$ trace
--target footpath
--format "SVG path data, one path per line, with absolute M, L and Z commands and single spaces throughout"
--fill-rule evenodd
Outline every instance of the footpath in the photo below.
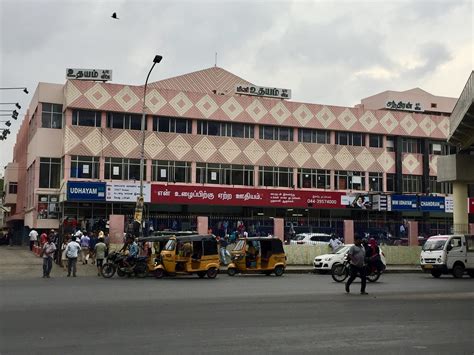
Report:
M 12 246 L 14 247 L 4 246 L 0 246 L 0 280 L 5 279 L 33 278 L 42 276 L 42 258 L 30 251 L 28 247 Z M 385 273 L 422 273 L 421 268 L 416 265 L 388 265 Z M 84 265 L 79 260 L 77 264 L 77 277 L 97 277 L 97 270 L 96 266 L 91 264 L 91 259 L 89 263 Z M 295 274 L 301 274 L 314 273 L 314 268 L 309 265 L 288 265 L 285 272 Z M 53 268 L 51 273 L 51 277 L 65 277 L 67 273 L 61 266 L 53 263 Z M 225 268 L 221 268 L 221 272 L 225 272 Z

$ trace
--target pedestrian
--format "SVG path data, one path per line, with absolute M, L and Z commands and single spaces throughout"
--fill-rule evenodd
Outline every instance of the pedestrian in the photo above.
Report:
M 99 237 L 97 243 L 95 244 L 94 251 L 95 256 L 96 264 L 98 271 L 98 276 L 102 275 L 101 274 L 100 272 L 103 264 L 103 260 L 104 260 L 107 248 L 106 244 L 104 243 L 104 239 L 103 237 Z
M 331 235 L 331 237 L 329 242 L 329 246 L 331 247 L 333 253 L 337 250 L 342 243 L 339 239 L 338 240 L 333 232 Z
M 81 255 L 82 265 L 87 264 L 89 257 L 89 247 L 90 239 L 85 230 L 80 240 L 81 251 Z
M 43 248 L 43 246 L 47 243 L 48 239 L 48 235 L 44 232 L 40 235 L 40 240 L 41 248 Z
M 76 270 L 77 260 L 79 252 L 81 249 L 81 247 L 77 241 L 75 236 L 72 236 L 71 241 L 67 244 L 66 251 L 66 255 L 68 259 L 68 272 L 67 277 L 70 277 L 72 272 L 73 277 L 76 277 Z
M 67 256 L 66 254 L 67 250 L 67 245 L 69 241 L 68 235 L 65 235 L 63 242 L 61 246 L 61 263 L 64 271 L 68 270 L 67 269 Z
M 228 265 L 227 259 L 229 255 L 230 258 L 230 255 L 227 249 L 228 242 L 226 237 L 225 236 L 223 237 L 217 237 L 217 240 L 219 244 L 219 250 L 221 262 L 224 266 Z
M 367 295 L 366 288 L 366 280 L 365 257 L 365 250 L 360 237 L 361 236 L 355 235 L 354 240 L 354 245 L 350 247 L 347 256 L 350 262 L 350 276 L 348 280 L 345 285 L 345 290 L 348 294 L 350 291 L 350 286 L 357 276 L 358 274 L 361 279 L 361 288 L 360 293 L 363 295 Z
M 110 238 L 109 233 L 108 231 L 105 235 L 104 242 L 105 243 L 107 248 L 106 249 L 105 257 L 109 256 L 108 255 L 110 244 Z M 100 233 L 99 236 L 100 238 Z M 103 233 L 102 231 L 101 233 Z
M 38 232 L 34 229 L 32 229 L 29 234 L 30 247 L 30 251 L 32 251 L 35 244 L 37 244 L 38 236 Z
M 96 232 L 92 232 L 90 239 L 89 246 L 89 254 L 92 260 L 91 264 L 95 265 L 95 245 L 97 244 L 98 240 L 98 238 Z
M 51 238 L 48 238 L 46 242 L 43 246 L 43 248 L 41 253 L 43 258 L 43 278 L 50 278 L 50 273 L 52 268 L 53 258 L 54 252 L 56 251 L 56 247 L 54 243 L 52 242 Z

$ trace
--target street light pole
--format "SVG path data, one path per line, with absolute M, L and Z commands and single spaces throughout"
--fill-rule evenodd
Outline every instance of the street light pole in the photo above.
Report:
M 143 227 L 142 218 L 144 203 L 143 189 L 144 181 L 144 153 L 145 137 L 146 115 L 146 95 L 148 80 L 153 69 L 156 64 L 161 62 L 163 56 L 159 55 L 155 55 L 153 60 L 153 64 L 149 71 L 145 82 L 144 89 L 142 110 L 141 129 L 141 140 L 140 163 L 140 187 L 139 196 L 137 200 L 135 215 L 135 221 L 139 222 L 139 236 L 142 237 L 143 235 Z

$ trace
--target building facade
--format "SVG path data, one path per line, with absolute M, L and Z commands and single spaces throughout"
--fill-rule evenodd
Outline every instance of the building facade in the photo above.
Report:
M 145 199 L 148 219 L 157 227 L 153 217 L 163 214 L 251 217 L 256 216 L 294 218 L 304 216 L 323 219 L 389 220 L 438 218 L 448 222 L 451 218 L 451 183 L 437 183 L 437 159 L 454 151 L 446 142 L 449 129 L 448 113 L 457 100 L 436 97 L 419 89 L 401 96 L 384 93 L 365 99 L 355 107 L 330 106 L 236 93 L 236 87 L 251 83 L 221 68 L 214 67 L 149 84 L 146 95 L 145 170 Z M 108 220 L 110 215 L 133 215 L 140 176 L 141 126 L 142 100 L 144 87 L 91 81 L 69 80 L 64 85 L 40 83 L 20 128 L 14 150 L 14 161 L 6 167 L 6 204 L 13 210 L 6 220 L 14 228 L 58 228 L 72 220 L 79 226 Z M 438 104 L 441 111 L 434 110 L 433 103 Z M 9 190 L 10 184 L 16 184 L 16 190 Z

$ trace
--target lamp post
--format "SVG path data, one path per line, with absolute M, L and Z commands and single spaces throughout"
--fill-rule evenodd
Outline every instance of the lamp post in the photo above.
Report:
M 140 188 L 135 211 L 135 221 L 139 222 L 139 235 L 143 237 L 143 229 L 142 218 L 144 203 L 143 189 L 144 181 L 144 154 L 145 136 L 146 114 L 146 95 L 148 80 L 153 69 L 156 64 L 161 62 L 163 56 L 159 55 L 155 55 L 153 60 L 153 64 L 150 69 L 146 78 L 144 87 L 143 102 L 142 110 L 141 129 L 141 140 L 140 163 Z

